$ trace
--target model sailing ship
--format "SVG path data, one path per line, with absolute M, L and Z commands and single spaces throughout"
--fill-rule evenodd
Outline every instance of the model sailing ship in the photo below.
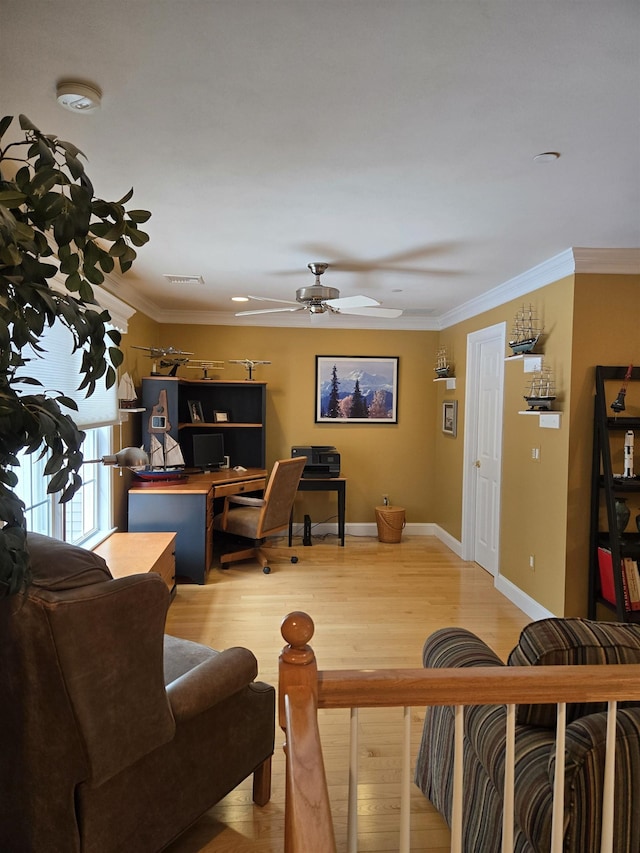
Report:
M 136 476 L 144 480 L 162 481 L 167 480 L 179 480 L 186 476 L 183 469 L 185 464 L 182 452 L 178 443 L 169 433 L 165 432 L 158 437 L 155 433 L 150 435 L 149 456 L 149 467 L 135 472 Z
M 536 345 L 543 330 L 543 326 L 535 315 L 532 305 L 524 306 L 516 313 L 512 330 L 512 338 L 508 343 L 514 355 L 528 353 L 532 352 Z
M 524 398 L 529 406 L 529 411 L 542 410 L 550 410 L 552 402 L 556 399 L 555 386 L 551 370 L 550 368 L 544 368 L 540 371 L 533 372 L 530 383 L 525 392 Z
M 453 372 L 452 366 L 449 360 L 448 353 L 446 347 L 441 347 L 436 354 L 436 365 L 434 369 L 437 378 L 446 378 L 452 376 Z

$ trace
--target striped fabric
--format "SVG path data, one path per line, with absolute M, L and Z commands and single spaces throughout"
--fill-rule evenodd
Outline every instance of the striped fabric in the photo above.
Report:
M 518 644 L 508 657 L 508 665 L 591 665 L 629 663 L 640 663 L 640 626 L 635 624 L 604 623 L 574 618 L 561 619 L 551 618 L 531 623 L 523 629 Z M 517 716 L 517 723 L 555 728 L 556 718 L 556 705 L 519 705 Z M 588 714 L 606 710 L 606 704 L 591 703 L 567 705 L 567 723 Z M 640 703 L 625 703 L 624 707 L 636 706 Z
M 499 853 L 501 844 L 505 722 L 505 706 L 471 706 L 465 710 L 463 844 L 465 853 Z M 598 853 L 606 734 L 606 713 L 593 713 L 578 718 L 576 708 L 566 730 L 565 819 L 564 853 Z M 515 664 L 599 663 L 640 660 L 640 631 L 639 627 L 570 620 L 544 620 L 526 628 L 521 639 L 522 647 L 512 652 L 508 662 Z M 518 723 L 516 729 L 515 782 L 515 853 L 549 853 L 551 832 L 553 776 L 555 765 L 555 705 L 553 727 Z M 639 853 L 640 844 L 640 707 L 618 711 L 616 752 L 614 853 Z M 433 707 L 427 713 L 415 773 L 415 782 L 450 825 L 452 805 L 454 719 L 451 707 Z M 456 627 L 435 632 L 424 645 L 423 656 L 424 666 L 437 667 L 502 665 L 495 653 L 471 632 Z M 579 652 L 577 640 L 581 636 L 587 641 L 585 651 Z M 544 638 L 551 640 L 548 656 L 543 647 Z M 621 642 L 621 648 L 612 648 L 616 636 Z

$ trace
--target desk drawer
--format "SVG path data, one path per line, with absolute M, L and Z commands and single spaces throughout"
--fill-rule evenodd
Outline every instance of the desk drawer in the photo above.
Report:
M 264 490 L 266 481 L 265 478 L 220 485 L 215 485 L 215 497 L 223 497 L 227 495 L 232 495 L 245 493 L 250 493 L 257 490 Z

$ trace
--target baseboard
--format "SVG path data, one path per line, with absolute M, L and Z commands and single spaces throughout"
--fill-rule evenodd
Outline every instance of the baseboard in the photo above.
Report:
M 511 582 L 502 575 L 498 575 L 495 580 L 495 588 L 534 621 L 553 617 L 556 615 L 549 611 Z

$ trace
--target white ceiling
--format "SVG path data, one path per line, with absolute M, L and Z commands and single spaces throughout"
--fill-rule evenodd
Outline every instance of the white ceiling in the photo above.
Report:
M 298 287 L 313 284 L 309 261 L 330 262 L 322 284 L 339 288 L 341 296 L 364 293 L 406 313 L 384 327 L 435 328 L 442 317 L 572 247 L 640 247 L 640 4 L 635 0 L 115 0 L 2 0 L 1 114 L 25 113 L 40 129 L 76 143 L 89 157 L 87 169 L 98 195 L 113 201 L 134 186 L 133 206 L 152 211 L 149 242 L 121 284 L 109 284 L 160 320 L 237 322 L 230 296 L 251 294 L 290 300 Z M 73 115 L 56 104 L 56 82 L 70 78 L 93 82 L 103 90 L 102 110 L 90 115 Z M 177 287 L 165 282 L 163 273 L 202 275 L 205 284 Z M 260 319 L 263 324 L 310 322 L 299 314 L 268 314 Z M 554 163 L 538 164 L 532 157 L 548 150 L 562 154 Z M 328 323 L 349 325 L 347 318 L 330 317 Z

